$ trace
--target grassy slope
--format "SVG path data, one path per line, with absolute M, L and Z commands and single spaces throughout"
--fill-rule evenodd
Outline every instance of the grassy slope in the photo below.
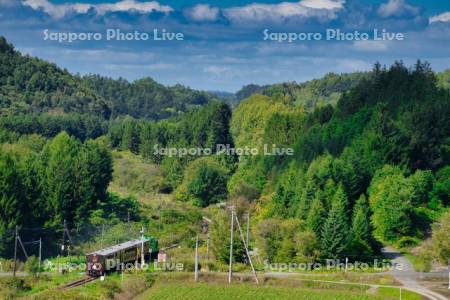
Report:
M 131 194 L 135 196 L 143 202 L 151 195 L 156 193 L 158 186 L 163 182 L 162 171 L 158 165 L 143 162 L 141 157 L 133 154 L 128 151 L 113 151 L 113 180 L 109 186 L 109 190 L 125 197 Z

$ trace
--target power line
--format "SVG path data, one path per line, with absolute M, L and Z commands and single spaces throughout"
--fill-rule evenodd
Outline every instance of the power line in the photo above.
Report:
M 238 227 L 239 232 L 246 251 L 247 256 L 249 260 L 256 283 L 259 284 L 259 281 L 254 267 L 248 250 L 248 246 L 245 241 L 244 238 L 240 224 L 240 223 L 237 216 L 235 216 Z
M 230 233 L 230 243 L 229 264 L 228 283 L 231 284 L 232 274 L 232 269 L 233 251 L 233 241 L 234 223 L 234 211 L 232 208 L 231 212 L 231 216 Z

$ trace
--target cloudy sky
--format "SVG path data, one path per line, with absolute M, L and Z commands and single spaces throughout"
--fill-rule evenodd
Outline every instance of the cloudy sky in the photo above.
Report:
M 97 73 L 113 77 L 124 77 L 131 80 L 147 76 L 168 85 L 179 83 L 198 89 L 211 90 L 236 91 L 245 84 L 254 83 L 262 84 L 287 81 L 303 81 L 321 76 L 328 72 L 347 72 L 369 70 L 376 60 L 387 65 L 401 58 L 406 64 L 413 64 L 416 59 L 428 60 L 436 71 L 450 68 L 450 1 L 426 0 L 311 0 L 289 1 L 261 0 L 215 0 L 209 1 L 187 0 L 162 0 L 158 1 L 118 0 L 0 0 L 0 32 L 22 52 L 48 60 L 66 68 L 73 73 Z M 104 33 L 108 29 L 118 29 L 124 32 L 140 32 L 153 33 L 154 29 L 184 33 L 184 41 L 114 41 L 100 40 L 65 42 L 44 39 L 46 29 L 52 33 Z M 351 33 L 357 31 L 372 34 L 375 29 L 404 34 L 404 40 L 385 41 L 362 41 L 338 41 L 332 40 L 281 42 L 264 40 L 264 29 L 269 32 L 286 33 L 322 33 L 325 37 L 326 29 L 337 29 Z

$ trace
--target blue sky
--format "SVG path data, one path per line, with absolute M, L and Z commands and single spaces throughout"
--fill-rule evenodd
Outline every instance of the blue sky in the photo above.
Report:
M 400 0 L 310 0 L 288 1 L 262 0 L 247 1 L 237 0 L 216 0 L 210 1 L 184 0 L 147 1 L 129 0 L 81 0 L 75 1 L 53 0 L 0 0 L 0 35 L 4 36 L 23 52 L 51 61 L 75 73 L 98 73 L 116 78 L 123 77 L 132 80 L 147 76 L 168 85 L 179 83 L 198 89 L 211 90 L 236 91 L 245 84 L 254 83 L 262 84 L 289 81 L 299 82 L 323 76 L 327 72 L 348 72 L 369 70 L 376 60 L 388 65 L 399 58 L 412 65 L 416 59 L 429 60 L 434 69 L 439 71 L 450 67 L 450 1 Z M 115 28 L 127 32 L 138 31 L 151 33 L 155 29 L 184 33 L 184 41 L 82 41 L 61 43 L 44 39 L 43 31 L 47 29 L 51 32 L 104 32 L 109 28 Z M 343 32 L 364 32 L 371 33 L 376 29 L 405 34 L 405 40 L 385 41 L 296 41 L 291 43 L 263 40 L 263 30 L 267 29 L 271 32 L 318 32 L 324 34 L 328 28 L 339 29 Z

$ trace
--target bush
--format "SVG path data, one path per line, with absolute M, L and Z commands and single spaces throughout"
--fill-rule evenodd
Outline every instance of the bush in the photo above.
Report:
M 183 201 L 192 200 L 194 205 L 202 207 L 225 200 L 227 196 L 227 190 L 226 186 L 227 184 L 228 170 L 213 159 L 209 157 L 203 157 L 191 162 L 185 170 L 182 184 L 176 189 L 176 198 Z
M 396 243 L 396 247 L 400 249 L 411 248 L 416 246 L 420 244 L 420 240 L 414 237 L 405 236 L 405 237 L 400 238 Z
M 450 211 L 446 212 L 437 222 L 433 224 L 432 229 L 433 227 L 432 238 L 431 238 L 433 250 L 435 257 L 439 259 L 443 264 L 447 264 L 450 256 Z
M 0 258 L 0 272 L 11 272 L 13 269 L 14 261 L 10 259 L 4 259 Z M 20 264 L 19 262 L 18 265 Z
M 115 294 L 121 291 L 121 289 L 118 284 L 117 282 L 110 280 L 105 280 L 107 281 L 103 282 L 103 286 L 107 292 L 108 299 L 113 299 Z
M 0 299 L 12 299 L 20 292 L 25 292 L 30 290 L 31 288 L 23 279 L 15 277 L 9 277 L 5 278 L 0 278 Z
M 34 256 L 30 256 L 27 260 L 24 266 L 25 271 L 33 275 L 35 275 L 40 271 L 39 266 L 39 260 L 38 258 Z

